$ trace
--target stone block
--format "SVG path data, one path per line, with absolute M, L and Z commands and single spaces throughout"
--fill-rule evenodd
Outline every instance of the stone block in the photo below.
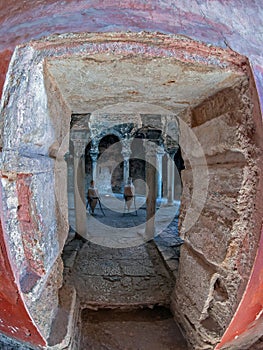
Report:
M 194 127 L 198 126 L 210 120 L 218 117 L 224 113 L 235 110 L 239 107 L 239 97 L 240 91 L 237 87 L 235 88 L 231 87 L 220 91 L 213 96 L 208 99 L 204 100 L 203 102 L 193 109 L 192 114 L 191 126 Z
M 238 304 L 237 291 L 240 284 L 240 276 L 234 272 L 221 271 L 222 274 L 216 273 L 213 277 L 211 281 L 211 292 L 209 302 L 207 303 L 205 312 L 201 315 L 200 320 L 200 326 L 199 330 L 203 335 L 203 337 L 221 337 L 229 324 Z
M 182 312 L 191 319 L 193 323 L 198 323 L 201 314 L 205 308 L 209 298 L 211 279 L 215 271 L 212 266 L 206 263 L 205 260 L 196 254 L 194 255 L 192 250 L 185 245 L 181 246 L 181 254 L 180 259 L 179 272 L 176 284 L 174 296 L 173 297 L 177 300 L 180 305 L 181 314 Z
M 54 264 L 48 276 L 46 281 L 41 281 L 39 288 L 41 292 L 40 296 L 35 300 L 37 292 L 24 294 L 25 300 L 30 313 L 38 327 L 45 339 L 47 339 L 49 335 L 51 328 L 52 321 L 57 311 L 58 302 L 58 291 L 62 285 L 62 280 L 63 266 L 61 258 L 58 258 Z
M 171 306 L 176 318 L 182 325 L 188 335 L 190 334 L 189 340 L 193 349 L 214 349 L 215 344 L 219 341 L 230 321 L 236 309 L 238 301 L 238 297 L 237 292 L 240 285 L 240 277 L 237 273 L 218 268 L 214 265 L 208 263 L 203 256 L 187 245 L 181 247 L 181 255 L 178 275 L 175 289 L 172 295 L 172 301 Z
M 227 253 L 228 243 L 230 239 L 229 234 L 231 229 L 227 229 L 223 224 L 218 224 L 212 220 L 212 218 L 201 216 L 197 223 L 185 235 L 185 240 L 191 243 L 195 250 L 196 250 L 206 257 L 207 260 L 216 264 L 223 262 L 225 258 Z
M 74 287 L 66 285 L 68 286 L 63 286 L 59 292 L 59 306 L 55 317 L 53 320 L 51 332 L 48 341 L 49 347 L 47 348 L 51 350 L 74 349 L 72 343 L 78 335 L 78 327 L 77 323 L 79 314 L 79 307 L 76 294 Z
M 193 129 L 194 132 L 197 138 L 200 143 L 205 155 L 209 156 L 222 153 L 229 150 L 242 150 L 239 140 L 240 136 L 240 131 L 238 127 L 242 121 L 240 120 L 234 124 L 233 119 L 237 119 L 236 115 L 227 114 L 211 120 L 200 126 Z M 239 112 L 235 114 L 240 114 Z
M 243 166 L 237 166 L 220 165 L 208 167 L 209 180 L 206 198 L 202 208 L 200 208 L 200 215 L 196 219 L 191 228 L 187 232 L 182 228 L 184 237 L 197 251 L 202 252 L 206 259 L 216 264 L 221 262 L 225 259 L 229 243 L 233 236 L 232 229 L 234 224 L 238 218 L 239 202 L 240 191 L 243 185 L 244 171 Z M 188 169 L 183 176 L 184 188 L 181 211 L 182 215 L 180 221 L 182 226 L 185 214 L 191 215 L 191 206 L 193 206 L 192 197 L 193 192 L 192 171 Z

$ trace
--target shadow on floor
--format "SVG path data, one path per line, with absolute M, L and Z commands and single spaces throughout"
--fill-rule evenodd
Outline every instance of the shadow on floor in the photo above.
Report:
M 187 350 L 187 345 L 169 310 L 163 307 L 156 307 L 153 309 L 146 309 L 126 311 L 116 310 L 104 310 L 94 311 L 86 309 L 82 312 L 82 328 L 81 349 L 98 350 L 106 349 L 109 350 Z

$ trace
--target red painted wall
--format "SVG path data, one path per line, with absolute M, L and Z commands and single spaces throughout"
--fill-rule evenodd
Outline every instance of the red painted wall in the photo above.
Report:
M 263 299 L 263 275 L 262 271 L 263 253 L 263 230 L 262 233 L 258 253 L 248 286 L 243 298 L 242 302 L 239 307 L 234 318 L 231 323 L 227 331 L 223 337 L 220 344 L 216 349 L 220 349 L 222 345 L 228 344 L 235 345 L 235 343 L 240 341 L 239 337 L 243 335 L 244 338 L 251 337 L 255 339 L 258 338 L 258 334 L 262 335 L 263 329 L 263 320 L 262 316 L 263 312 Z
M 12 50 L 8 50 L 8 49 L 1 52 L 0 53 L 0 95 L 1 95 L 5 78 L 9 63 L 10 60 L 12 55 Z
M 2 229 L 2 225 L 0 225 L 0 306 L 0 331 L 19 340 L 37 345 L 43 346 L 46 344 L 35 325 L 34 325 L 23 300 L 15 277 L 15 270 L 12 265 L 9 258 L 9 253 L 5 242 L 6 238 Z M 2 186 L 0 186 L 0 194 L 2 199 Z M 1 206 L 0 205 L 1 213 L 1 222 L 3 213 Z M 7 178 L 1 176 L 1 180 L 5 179 Z

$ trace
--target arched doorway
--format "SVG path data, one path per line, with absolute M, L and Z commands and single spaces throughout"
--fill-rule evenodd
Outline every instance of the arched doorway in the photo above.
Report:
M 43 49 L 46 44 L 19 48 L 16 54 L 24 58 L 23 64 L 18 60 L 13 60 L 10 69 L 12 80 L 11 86 L 7 86 L 3 105 L 3 114 L 6 118 L 3 151 L 3 167 L 19 173 L 26 172 L 28 180 L 24 183 L 8 174 L 10 182 L 4 183 L 5 198 L 17 198 L 18 203 L 31 203 L 30 216 L 41 212 L 41 220 L 29 221 L 40 225 L 29 230 L 23 219 L 25 213 L 20 217 L 13 207 L 14 200 L 4 202 L 6 213 L 10 210 L 15 216 L 6 218 L 5 229 L 9 239 L 4 241 L 11 253 L 10 258 L 16 268 L 16 282 L 19 286 L 24 281 L 28 270 L 24 268 L 29 264 L 40 278 L 33 279 L 32 294 L 24 295 L 24 299 L 30 314 L 37 324 L 39 332 L 46 338 L 50 330 L 52 317 L 58 304 L 59 283 L 52 284 L 51 293 L 54 298 L 54 309 L 40 308 L 50 288 L 46 288 L 46 281 L 58 281 L 63 271 L 60 255 L 68 234 L 66 201 L 63 196 L 66 192 L 66 180 L 63 159 L 59 151 L 69 130 L 71 111 L 65 101 L 78 103 L 63 90 L 63 79 L 67 78 L 70 86 L 75 67 L 83 65 L 91 71 L 109 69 L 97 77 L 103 76 L 103 82 L 112 83 L 112 75 L 121 82 L 127 82 L 119 72 L 136 72 L 145 83 L 150 79 L 152 87 L 134 94 L 138 86 L 132 82 L 132 94 L 124 86 L 116 84 L 115 96 L 117 100 L 106 94 L 105 99 L 101 98 L 101 82 L 95 87 L 84 90 L 94 92 L 96 98 L 83 97 L 82 101 L 88 101 L 89 108 L 100 108 L 106 99 L 108 105 L 122 103 L 127 96 L 135 96 L 141 108 L 147 95 L 149 102 L 162 104 L 171 109 L 178 107 L 177 113 L 180 118 L 181 146 L 186 168 L 183 175 L 183 200 L 181 220 L 185 222 L 181 229 L 187 242 L 182 251 L 180 269 L 173 300 L 173 311 L 186 329 L 191 342 L 202 346 L 208 339 L 210 348 L 218 342 L 236 310 L 249 278 L 249 273 L 256 254 L 260 228 L 249 226 L 246 217 L 253 218 L 256 213 L 249 210 L 257 201 L 259 159 L 255 151 L 258 146 L 258 139 L 254 135 L 256 122 L 259 117 L 253 108 L 250 93 L 254 86 L 248 78 L 248 70 L 244 72 L 244 58 L 239 59 L 219 50 L 209 52 L 217 58 L 213 61 L 204 54 L 209 48 L 200 49 L 198 63 L 187 50 L 185 42 L 192 43 L 190 39 L 182 39 L 158 36 L 165 39 L 166 51 L 158 45 L 154 37 L 148 36 L 147 43 L 134 34 L 137 47 L 131 47 L 126 60 L 117 62 L 120 68 L 127 63 L 127 69 L 116 70 L 116 48 L 125 55 L 129 47 L 116 34 L 108 39 L 105 33 L 106 46 L 101 45 L 101 37 L 97 40 L 95 35 L 90 45 L 95 51 L 89 51 L 89 55 L 98 55 L 109 50 L 114 60 L 114 70 L 109 59 L 101 65 L 94 59 L 84 60 L 75 52 L 82 54 L 88 36 L 77 42 L 74 53 L 68 51 L 71 42 L 65 37 L 63 43 L 53 41 L 52 45 L 59 46 L 60 50 L 50 49 L 47 58 Z M 189 95 L 182 94 L 178 100 L 173 99 L 178 89 L 172 76 L 177 76 L 178 71 L 183 74 L 184 87 L 191 86 Z M 29 91 L 35 91 L 35 81 L 40 82 L 38 88 L 41 93 L 20 113 L 18 107 L 24 106 Z M 179 61 L 172 48 L 175 40 L 184 58 L 188 57 L 187 63 Z M 205 157 L 200 157 L 200 148 L 193 147 L 190 129 L 197 136 Z M 26 68 L 32 77 L 26 85 L 20 80 Z M 221 289 L 232 291 L 227 294 L 230 298 L 222 301 L 218 295 Z M 208 168 L 209 187 L 205 187 L 203 180 L 205 164 Z M 148 72 L 155 72 L 159 66 L 160 82 Z M 40 119 L 46 127 L 44 135 L 38 126 Z M 35 53 L 36 61 L 28 59 L 28 51 Z M 184 100 L 188 95 L 187 108 L 180 109 Z M 168 79 L 161 75 L 169 65 Z M 38 300 L 39 310 L 34 309 L 33 300 Z M 197 89 L 193 83 L 193 76 L 199 81 Z M 30 239 L 34 233 L 37 250 Z M 207 199 L 199 195 L 208 189 Z M 15 92 L 11 94 L 14 80 L 17 84 Z M 20 255 L 11 247 L 20 246 Z M 51 191 L 48 180 L 56 186 Z M 109 71 L 111 79 L 104 79 Z M 154 59 L 150 54 L 155 47 Z M 120 89 L 128 94 L 120 94 Z M 17 103 L 11 104 L 14 97 Z M 203 281 L 200 287 L 200 275 Z M 153 88 L 158 83 L 158 90 Z M 61 90 L 55 88 L 57 83 Z M 20 187 L 16 193 L 15 186 Z M 109 87 L 104 91 L 112 91 Z M 53 167 L 55 162 L 57 172 Z M 48 208 L 44 205 L 48 201 Z

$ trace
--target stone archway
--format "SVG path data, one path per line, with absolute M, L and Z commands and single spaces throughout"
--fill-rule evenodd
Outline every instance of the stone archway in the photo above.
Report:
M 4 124 L 2 135 L 3 143 L 3 175 L 11 181 L 3 184 L 4 211 L 12 213 L 4 219 L 5 241 L 15 275 L 16 283 L 31 317 L 43 338 L 47 340 L 58 303 L 58 290 L 61 285 L 62 266 L 60 256 L 68 231 L 65 166 L 64 155 L 67 151 L 68 137 L 72 108 L 80 109 L 79 96 L 73 98 L 69 107 L 69 92 L 61 84 L 67 68 L 81 67 L 88 61 L 90 70 L 100 64 L 93 59 L 100 58 L 110 71 L 110 59 L 116 60 L 121 69 L 125 60 L 134 68 L 148 64 L 144 72 L 140 71 L 138 77 L 151 68 L 159 67 L 160 83 L 154 92 L 163 93 L 156 98 L 162 106 L 171 110 L 177 109 L 177 114 L 180 118 L 181 144 L 186 170 L 183 180 L 184 184 L 182 219 L 182 231 L 186 244 L 182 252 L 179 275 L 172 303 L 175 315 L 186 330 L 190 341 L 201 347 L 205 342 L 210 348 L 219 342 L 237 307 L 245 288 L 255 256 L 260 232 L 260 226 L 252 226 L 254 216 L 262 213 L 255 213 L 252 208 L 261 196 L 258 190 L 259 168 L 258 140 L 254 136 L 254 129 L 259 117 L 254 111 L 251 102 L 251 91 L 255 87 L 247 78 L 250 74 L 244 57 L 219 49 L 214 53 L 206 46 L 199 43 L 196 56 L 188 55 L 188 44 L 195 45 L 190 39 L 146 34 L 104 35 L 84 34 L 60 38 L 56 37 L 18 47 L 11 65 L 3 98 L 2 113 Z M 135 95 L 139 104 L 143 104 L 145 97 L 152 102 L 156 95 L 140 90 L 140 84 L 134 79 L 131 90 L 127 86 L 124 94 L 120 95 L 119 104 L 128 99 L 132 103 Z M 176 75 L 172 68 L 182 63 L 184 76 L 185 89 L 175 102 L 171 97 L 175 82 L 168 73 Z M 208 172 L 208 200 L 199 208 L 200 198 L 193 195 L 206 165 Z M 91 95 L 90 100 L 82 103 L 85 108 L 93 101 L 97 101 L 93 108 L 102 108 L 104 102 Z M 193 148 L 191 128 L 202 147 Z M 51 308 L 45 308 L 46 297 L 54 301 Z M 213 224 L 219 209 L 218 228 L 214 229 Z M 107 94 L 107 104 L 112 105 L 114 98 Z M 29 279 L 32 283 L 30 290 L 23 289 Z M 163 97 L 170 91 L 171 102 Z M 193 82 L 200 84 L 199 88 L 193 89 Z M 191 93 L 191 99 L 182 100 Z M 189 278 L 191 269 L 195 273 Z M 21 185 L 21 175 L 25 180 Z M 197 289 L 199 294 L 192 295 Z M 204 149 L 204 158 L 200 151 Z

